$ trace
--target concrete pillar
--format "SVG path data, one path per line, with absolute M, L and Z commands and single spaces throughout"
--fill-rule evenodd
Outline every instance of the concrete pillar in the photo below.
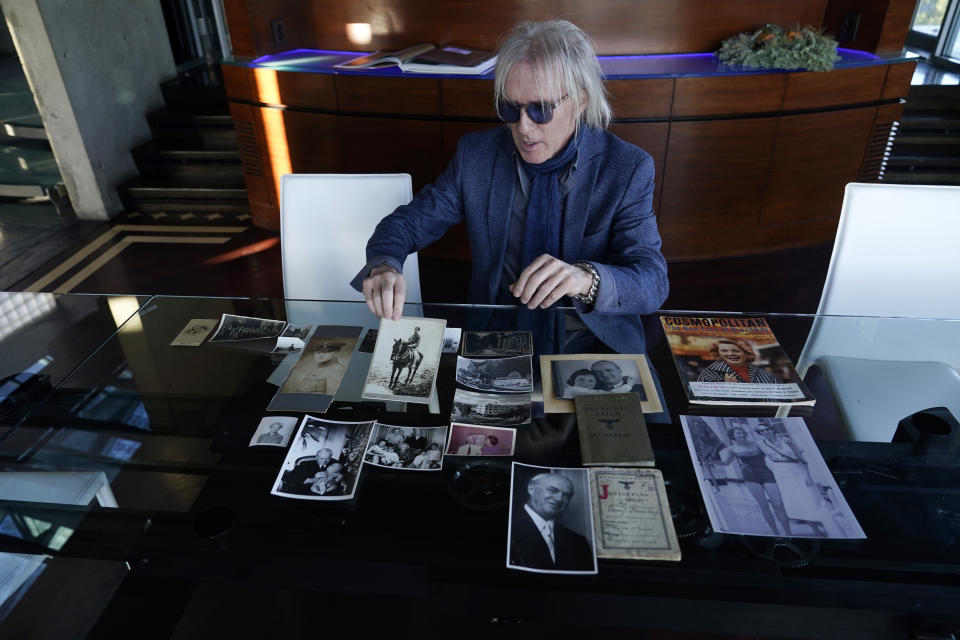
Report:
M 151 137 L 145 114 L 163 105 L 159 83 L 176 75 L 175 67 L 159 2 L 119 0 L 0 0 L 1 5 L 74 209 L 81 219 L 106 220 L 123 209 L 115 187 L 137 173 L 130 151 Z

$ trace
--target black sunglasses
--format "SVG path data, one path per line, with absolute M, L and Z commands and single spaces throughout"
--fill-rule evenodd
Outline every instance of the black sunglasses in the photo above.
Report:
M 555 102 L 534 102 L 523 104 L 501 99 L 498 104 L 498 115 L 503 122 L 510 123 L 514 123 L 520 120 L 522 111 L 526 111 L 529 118 L 534 122 L 538 124 L 546 124 L 552 121 L 554 110 L 569 97 L 565 95 Z

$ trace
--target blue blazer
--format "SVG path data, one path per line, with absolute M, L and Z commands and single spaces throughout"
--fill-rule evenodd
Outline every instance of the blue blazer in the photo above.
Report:
M 647 153 L 606 131 L 586 130 L 582 132 L 576 171 L 566 198 L 562 218 L 560 256 L 555 256 L 566 262 L 589 261 L 595 265 L 602 279 L 597 301 L 593 308 L 574 302 L 579 316 L 588 328 L 609 347 L 620 353 L 641 353 L 646 350 L 640 316 L 658 310 L 668 294 L 667 269 L 652 207 L 654 184 L 654 162 Z M 519 181 L 515 144 L 506 125 L 494 129 L 466 134 L 460 139 L 456 154 L 439 178 L 419 192 L 409 205 L 402 206 L 381 221 L 367 245 L 367 260 L 388 256 L 401 265 L 410 252 L 420 250 L 442 237 L 449 227 L 464 220 L 468 230 L 473 262 L 470 301 L 478 305 L 495 303 L 507 243 L 511 211 Z

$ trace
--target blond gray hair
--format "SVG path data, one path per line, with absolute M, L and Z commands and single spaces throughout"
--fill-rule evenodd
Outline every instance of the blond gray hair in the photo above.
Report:
M 551 98 L 566 95 L 579 115 L 577 129 L 583 124 L 601 130 L 610 123 L 612 116 L 604 85 L 604 76 L 598 60 L 595 46 L 589 36 L 577 26 L 566 20 L 555 19 L 543 22 L 524 21 L 516 24 L 503 38 L 497 51 L 498 57 L 495 69 L 495 107 L 506 98 L 505 91 L 507 77 L 515 65 L 526 62 L 535 70 L 541 96 Z

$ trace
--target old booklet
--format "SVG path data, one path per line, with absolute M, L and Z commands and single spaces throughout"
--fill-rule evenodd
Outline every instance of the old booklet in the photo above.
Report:
M 592 501 L 596 536 L 597 557 L 608 558 L 679 561 L 682 557 L 672 520 L 661 472 L 655 469 L 614 469 L 601 467 L 589 469 L 591 486 L 594 496 Z
M 580 395 L 575 397 L 576 413 L 583 465 L 632 466 L 654 466 L 654 456 L 643 416 L 640 399 L 637 393 L 611 393 L 595 395 Z

